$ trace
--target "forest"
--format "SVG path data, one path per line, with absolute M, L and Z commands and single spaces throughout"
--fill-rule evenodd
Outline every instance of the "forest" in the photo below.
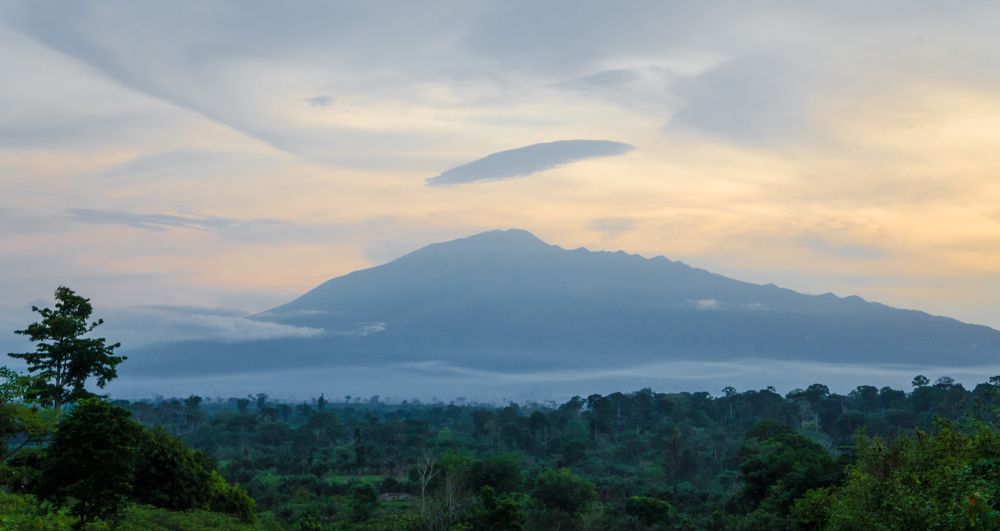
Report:
M 1000 494 L 1000 376 L 990 377 L 970 390 L 944 375 L 933 380 L 918 374 L 907 391 L 862 385 L 843 395 L 818 382 L 780 395 L 775 389 L 664 393 L 651 390 L 574 397 L 562 403 L 385 402 L 378 397 L 321 396 L 294 403 L 259 394 L 227 398 L 194 396 L 127 401 L 98 395 L 87 388 L 90 383 L 99 388 L 117 377 L 116 366 L 127 361 L 116 345 L 92 337 L 89 301 L 62 287 L 54 309 L 36 309 L 42 319 L 20 332 L 37 344 L 36 352 L 11 355 L 27 362 L 27 373 L 4 369 L 0 377 L 0 434 L 4 459 L 0 471 L 0 529 L 165 529 L 586 530 L 735 529 L 994 529 L 1000 526 L 995 502 Z

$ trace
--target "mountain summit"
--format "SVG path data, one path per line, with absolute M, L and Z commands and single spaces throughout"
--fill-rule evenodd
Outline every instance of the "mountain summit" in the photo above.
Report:
M 290 302 L 258 315 L 253 319 L 325 330 L 319 337 L 222 344 L 203 342 L 184 345 L 185 356 L 198 356 L 199 365 L 235 366 L 242 370 L 399 362 L 443 361 L 471 368 L 512 371 L 536 368 L 615 367 L 672 360 L 724 360 L 756 358 L 810 361 L 932 365 L 982 365 L 1000 361 L 1000 332 L 990 328 L 869 302 L 855 296 L 806 295 L 772 285 L 757 285 L 724 277 L 662 257 L 648 258 L 622 252 L 595 252 L 584 249 L 568 250 L 548 244 L 524 230 L 491 231 L 452 241 L 430 245 L 388 263 L 332 279 Z M 166 359 L 157 365 L 168 370 Z

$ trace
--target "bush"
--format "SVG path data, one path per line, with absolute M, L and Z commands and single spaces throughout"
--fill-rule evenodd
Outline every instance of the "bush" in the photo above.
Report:
M 76 519 L 66 514 L 62 511 L 54 512 L 48 512 L 44 506 L 36 500 L 35 496 L 6 493 L 0 490 L 0 529 L 20 530 L 36 529 L 40 530 L 53 531 L 71 530 Z
M 209 508 L 213 511 L 226 513 L 234 515 L 242 522 L 249 524 L 256 522 L 256 503 L 243 488 L 237 485 L 233 486 L 227 484 L 223 478 L 213 471 L 211 477 L 211 492 Z
M 174 512 L 165 509 L 144 505 L 132 505 L 124 512 L 117 526 L 115 531 L 250 531 L 256 527 L 240 521 L 234 516 L 201 510 Z
M 134 482 L 133 499 L 140 503 L 173 510 L 203 509 L 208 507 L 211 496 L 211 482 L 214 465 L 205 455 L 186 446 L 182 441 L 166 432 L 162 427 L 144 431 L 140 439 L 136 468 L 136 477 Z
M 141 427 L 129 419 L 129 412 L 99 399 L 94 398 L 81 400 L 59 426 L 49 450 L 37 492 L 44 498 L 58 503 L 71 502 L 70 513 L 79 518 L 81 523 L 93 522 L 97 519 L 114 520 L 127 503 L 128 496 L 132 495 L 136 455 L 136 442 L 141 432 Z

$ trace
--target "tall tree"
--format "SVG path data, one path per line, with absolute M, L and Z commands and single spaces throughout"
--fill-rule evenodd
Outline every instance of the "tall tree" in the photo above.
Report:
M 33 311 L 41 315 L 42 320 L 14 333 L 27 336 L 36 346 L 36 351 L 27 353 L 9 353 L 11 357 L 25 360 L 28 365 L 28 370 L 35 378 L 32 385 L 25 394 L 26 398 L 52 404 L 57 416 L 63 404 L 95 395 L 86 390 L 86 382 L 93 377 L 97 386 L 102 389 L 111 380 L 117 377 L 117 366 L 127 357 L 115 355 L 114 351 L 120 347 L 120 343 L 107 344 L 105 338 L 84 337 L 104 322 L 102 318 L 88 323 L 93 310 L 89 300 L 77 294 L 68 287 L 61 286 L 55 291 L 56 309 L 32 307 Z

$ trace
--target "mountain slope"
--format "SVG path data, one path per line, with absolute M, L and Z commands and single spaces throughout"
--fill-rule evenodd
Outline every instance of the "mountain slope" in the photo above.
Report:
M 329 280 L 295 300 L 254 317 L 261 320 L 325 329 L 325 335 L 310 339 L 259 341 L 233 344 L 191 343 L 180 349 L 160 349 L 160 356 L 144 355 L 145 361 L 167 371 L 187 355 L 217 370 L 235 367 L 242 369 L 442 360 L 470 367 L 503 370 L 538 368 L 610 367 L 678 359 L 715 360 L 754 358 L 937 365 L 996 363 L 1000 358 L 1000 332 L 990 328 L 868 302 L 857 297 L 811 296 L 778 287 L 741 282 L 659 257 L 650 260 L 634 254 L 565 250 L 545 243 L 526 231 L 512 230 L 490 232 L 426 247 L 386 264 Z

